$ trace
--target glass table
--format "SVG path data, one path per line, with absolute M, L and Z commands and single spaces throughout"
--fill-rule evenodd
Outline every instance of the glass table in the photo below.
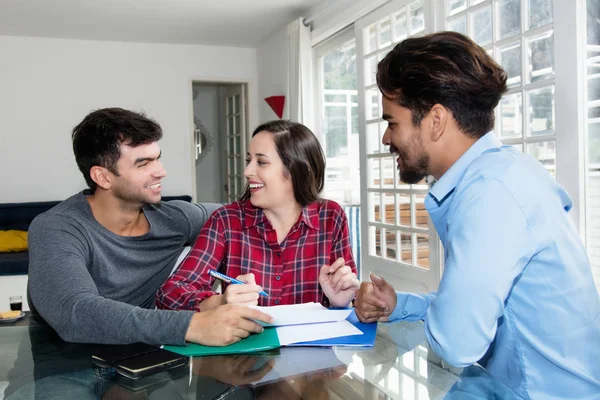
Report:
M 285 348 L 263 354 L 201 357 L 191 358 L 189 365 L 133 381 L 118 375 L 113 370 L 95 367 L 91 360 L 92 345 L 65 343 L 47 326 L 0 326 L 0 399 L 249 399 L 520 399 L 517 395 L 477 364 L 464 369 L 450 367 L 427 347 L 422 322 L 402 322 L 379 325 L 376 343 L 373 348 Z

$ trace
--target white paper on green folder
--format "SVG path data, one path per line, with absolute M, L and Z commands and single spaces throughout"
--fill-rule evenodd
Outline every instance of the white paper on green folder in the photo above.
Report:
M 363 335 L 362 331 L 344 319 L 343 321 L 316 323 L 300 325 L 295 325 L 279 326 L 275 328 L 280 342 L 281 346 L 292 346 L 296 343 L 314 341 L 354 335 Z
M 282 326 L 308 324 L 331 322 L 344 321 L 352 311 L 351 309 L 332 310 L 325 307 L 318 303 L 305 303 L 301 304 L 287 305 L 265 307 L 257 306 L 250 306 L 257 309 L 267 314 L 271 315 L 274 319 L 272 324 L 266 324 L 256 320 L 263 326 Z

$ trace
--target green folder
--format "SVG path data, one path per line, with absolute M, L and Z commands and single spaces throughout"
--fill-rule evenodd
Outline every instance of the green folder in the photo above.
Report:
M 186 356 L 206 356 L 213 355 L 236 354 L 252 353 L 260 351 L 270 350 L 279 348 L 280 344 L 275 327 L 265 328 L 261 334 L 253 334 L 246 338 L 236 343 L 224 347 L 207 346 L 190 343 L 186 346 L 177 346 L 165 345 L 164 349 Z

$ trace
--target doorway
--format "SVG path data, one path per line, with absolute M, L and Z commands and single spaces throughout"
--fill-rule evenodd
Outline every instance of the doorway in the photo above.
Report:
M 195 202 L 223 203 L 229 203 L 240 198 L 244 189 L 244 181 L 243 172 L 245 165 L 246 143 L 248 134 L 247 105 L 247 83 L 192 81 L 194 163 L 193 174 L 195 193 Z

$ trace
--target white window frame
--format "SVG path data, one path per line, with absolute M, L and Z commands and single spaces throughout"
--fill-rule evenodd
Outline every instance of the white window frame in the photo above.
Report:
M 360 276 L 362 280 L 368 281 L 370 272 L 385 277 L 397 290 L 427 292 L 436 290 L 442 273 L 442 251 L 439 239 L 433 223 L 429 219 L 429 269 L 419 268 L 415 266 L 407 266 L 402 263 L 385 259 L 385 239 L 382 231 L 380 238 L 382 258 L 370 256 L 371 241 L 376 240 L 370 235 L 369 209 L 368 170 L 366 127 L 365 71 L 364 64 L 365 54 L 363 33 L 366 28 L 388 15 L 415 1 L 413 0 L 393 0 L 355 22 L 354 27 L 356 39 L 357 77 L 358 86 L 359 122 L 360 134 L 359 138 L 361 181 L 361 264 L 363 272 Z M 430 0 L 424 0 L 424 10 L 425 26 L 420 35 L 431 32 L 433 27 L 433 16 Z M 414 199 L 414 194 L 422 191 L 411 189 L 411 216 L 415 216 Z M 415 241 L 411 240 L 411 253 L 415 256 L 417 250 Z M 401 229 L 412 235 L 419 233 L 413 228 L 405 229 Z M 398 189 L 386 189 L 385 192 L 401 193 Z M 394 44 L 390 44 L 389 51 L 393 48 Z M 384 214 L 383 209 L 379 215 Z
M 586 238 L 585 155 L 586 129 L 586 91 L 585 50 L 586 38 L 585 23 L 577 23 L 585 20 L 586 5 L 581 1 L 569 2 L 562 0 L 553 0 L 553 21 L 555 62 L 554 66 L 556 165 L 556 180 L 571 196 L 573 205 L 570 215 L 585 244 Z M 358 13 L 354 23 L 356 42 L 359 119 L 360 136 L 359 141 L 361 149 L 366 149 L 364 72 L 363 57 L 363 41 L 359 31 L 389 13 L 410 2 L 406 0 L 392 0 L 366 15 Z M 368 280 L 368 270 L 372 262 L 368 255 L 369 234 L 367 204 L 367 159 L 362 153 L 360 158 L 361 184 L 362 265 L 365 273 L 361 274 L 363 280 Z M 425 32 L 431 32 L 446 30 L 446 0 L 425 0 L 426 23 Z M 438 240 L 433 240 L 436 231 L 430 222 L 430 268 L 437 266 L 435 287 L 439 282 L 443 269 L 442 247 Z M 403 275 L 392 268 L 386 268 L 384 276 L 392 280 L 403 279 Z M 322 41 L 323 35 L 314 35 L 313 40 Z M 482 0 L 486 3 L 494 3 L 495 10 L 497 0 Z M 522 14 L 522 29 L 527 16 Z M 526 5 L 529 0 L 521 0 Z
M 326 148 L 327 144 L 326 138 L 324 134 L 322 124 L 324 120 L 324 105 L 323 100 L 324 96 L 323 89 L 323 79 L 321 62 L 322 58 L 332 51 L 338 48 L 348 41 L 355 40 L 354 31 L 350 26 L 323 42 L 313 48 L 313 71 L 315 72 L 313 81 L 314 105 L 314 113 L 316 120 L 314 132 L 321 144 L 325 153 L 328 152 Z M 324 192 L 324 196 L 327 197 L 327 191 L 331 189 L 328 185 L 326 177 Z M 347 132 L 348 138 L 348 144 L 350 147 L 351 136 L 350 132 Z M 344 200 L 344 205 L 358 206 L 360 204 L 348 204 Z M 331 166 L 328 163 L 327 167 Z M 326 169 L 326 174 L 329 172 Z

